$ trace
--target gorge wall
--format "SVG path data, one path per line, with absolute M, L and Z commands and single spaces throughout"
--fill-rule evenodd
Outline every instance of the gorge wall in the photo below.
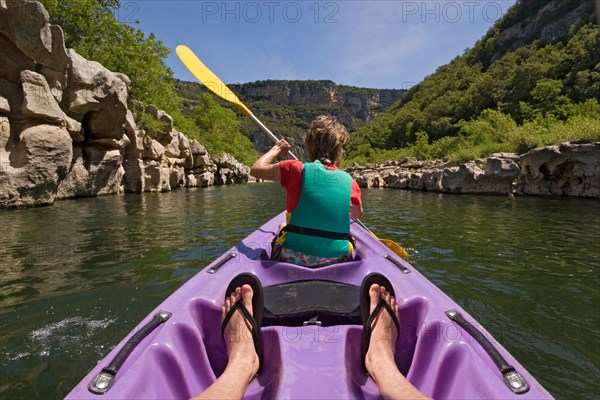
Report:
M 376 113 L 388 107 L 401 98 L 405 91 L 397 89 L 372 89 L 360 88 L 338 85 L 331 81 L 294 81 L 268 80 L 249 83 L 230 85 L 231 89 L 248 101 L 258 101 L 265 100 L 276 104 L 287 105 L 340 106 L 349 111 L 351 115 L 366 122 L 372 119 Z
M 226 154 L 220 157 L 210 156 L 201 144 L 174 129 L 171 117 L 151 105 L 145 109 L 165 127 L 159 131 L 138 129 L 127 104 L 129 80 L 127 76 L 109 71 L 97 62 L 86 60 L 71 49 L 65 48 L 62 29 L 49 24 L 47 12 L 40 3 L 20 0 L 1 0 L 0 8 L 0 208 L 51 204 L 55 199 L 126 192 L 165 191 L 182 186 L 194 187 L 247 181 L 249 169 Z

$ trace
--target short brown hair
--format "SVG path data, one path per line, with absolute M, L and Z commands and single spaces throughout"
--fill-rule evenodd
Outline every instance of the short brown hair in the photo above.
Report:
M 320 115 L 312 122 L 308 132 L 305 137 L 305 145 L 308 155 L 309 161 L 325 158 L 330 160 L 333 164 L 339 164 L 343 156 L 343 146 L 347 144 L 349 137 L 348 131 L 345 126 L 338 122 L 336 118 L 330 115 Z

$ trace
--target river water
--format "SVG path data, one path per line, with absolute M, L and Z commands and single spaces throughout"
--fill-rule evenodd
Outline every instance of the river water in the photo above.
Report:
M 149 312 L 190 277 L 283 208 L 284 192 L 274 184 L 264 183 L 174 191 L 169 193 L 115 196 L 61 201 L 50 207 L 0 211 L 0 397 L 7 399 L 34 399 L 63 398 L 80 379 Z M 396 240 L 411 253 L 411 263 L 475 317 L 557 398 L 600 398 L 600 243 L 600 202 L 592 200 L 446 195 L 385 189 L 363 191 L 365 214 L 363 220 L 379 237 Z

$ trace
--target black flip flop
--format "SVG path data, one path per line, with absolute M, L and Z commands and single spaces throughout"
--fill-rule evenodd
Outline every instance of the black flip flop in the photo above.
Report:
M 381 298 L 372 313 L 370 313 L 370 302 L 369 289 L 374 283 L 384 287 L 391 295 L 395 297 L 395 293 L 391 282 L 384 276 L 378 273 L 371 273 L 364 278 L 362 283 L 360 292 L 361 294 L 360 303 L 361 315 L 363 323 L 363 337 L 361 353 L 362 363 L 363 370 L 368 373 L 366 367 L 365 361 L 370 342 L 372 331 L 372 324 L 375 318 L 378 316 L 382 309 L 385 309 L 390 315 L 396 327 L 398 335 L 397 341 L 400 333 L 400 327 L 398 319 L 394 312 L 387 302 Z
M 256 374 L 261 374 L 263 363 L 263 351 L 260 336 L 260 328 L 262 323 L 264 298 L 263 289 L 259 280 L 253 273 L 243 273 L 234 277 L 229 284 L 226 290 L 225 299 L 237 288 L 247 284 L 251 286 L 253 291 L 252 307 L 254 316 L 248 310 L 241 299 L 235 303 L 226 315 L 221 325 L 221 335 L 224 341 L 224 331 L 232 316 L 237 310 L 241 311 L 244 316 L 250 324 L 252 329 L 251 332 L 254 344 L 254 347 L 259 359 L 259 368 Z

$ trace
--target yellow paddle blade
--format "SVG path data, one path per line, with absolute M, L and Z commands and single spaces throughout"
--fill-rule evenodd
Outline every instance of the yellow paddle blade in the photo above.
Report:
M 176 46 L 176 52 L 183 63 L 194 76 L 209 90 L 221 98 L 237 106 L 239 110 L 247 116 L 250 116 L 252 113 L 239 99 L 210 69 L 206 67 L 188 47 L 183 45 Z
M 404 248 L 395 242 L 391 240 L 387 239 L 379 239 L 381 243 L 385 244 L 386 246 L 396 254 L 406 261 L 408 261 L 409 255 Z
M 409 255 L 404 248 L 395 242 L 391 240 L 387 239 L 381 239 L 376 236 L 374 232 L 373 232 L 359 219 L 355 219 L 356 224 L 357 223 L 374 237 L 378 240 L 385 245 L 396 254 L 406 261 L 408 261 Z

